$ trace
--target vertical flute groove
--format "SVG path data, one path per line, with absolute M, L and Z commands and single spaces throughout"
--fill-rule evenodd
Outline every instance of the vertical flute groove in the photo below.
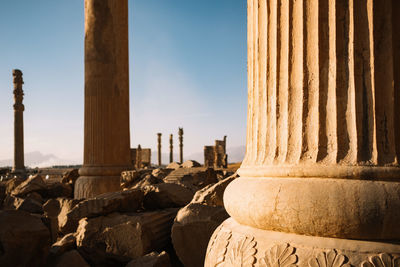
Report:
M 395 124 L 394 128 L 395 132 L 395 145 L 397 157 L 396 161 L 399 163 L 400 155 L 400 33 L 400 21 L 398 17 L 400 13 L 400 1 L 396 0 L 392 0 L 392 38 L 393 46 L 392 44 L 393 52 L 393 62 L 394 84 L 394 104 Z

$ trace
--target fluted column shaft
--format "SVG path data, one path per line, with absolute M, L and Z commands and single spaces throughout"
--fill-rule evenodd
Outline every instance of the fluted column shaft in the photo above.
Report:
M 184 131 L 183 133 L 183 128 L 179 128 L 178 134 L 179 136 L 179 143 L 180 155 L 179 153 L 180 158 L 180 162 L 182 165 L 183 161 L 183 137 Z
M 24 145 L 23 114 L 24 110 L 23 99 L 23 95 L 24 95 L 22 87 L 24 82 L 23 81 L 22 72 L 17 69 L 13 69 L 14 99 L 14 156 L 14 160 L 13 173 L 19 173 L 23 174 L 25 172 L 24 157 Z
M 400 4 L 394 0 L 292 0 L 288 1 L 268 0 L 248 0 L 248 115 L 246 156 L 239 171 L 241 178 L 231 184 L 225 194 L 225 203 L 228 213 L 240 223 L 258 228 L 310 235 L 363 239 L 400 239 L 400 231 L 393 226 L 395 221 L 400 219 L 398 212 L 400 205 L 400 169 L 399 165 L 400 149 L 400 100 L 399 35 L 400 21 L 397 17 Z
M 128 0 L 115 1 L 111 0 L 85 0 L 85 108 L 84 131 L 84 163 L 79 172 L 81 176 L 78 184 L 75 188 L 75 197 L 89 197 L 105 192 L 119 190 L 119 178 L 121 171 L 131 168 L 130 154 L 129 107 L 129 73 L 128 50 Z

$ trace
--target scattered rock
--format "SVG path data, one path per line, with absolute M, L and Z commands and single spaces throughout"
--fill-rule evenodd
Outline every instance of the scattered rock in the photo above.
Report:
M 43 206 L 44 215 L 47 217 L 56 217 L 59 215 L 60 211 L 60 201 L 57 199 L 50 199 L 44 203 Z
M 55 266 L 58 267 L 72 267 L 70 266 L 77 267 L 90 267 L 90 266 L 84 259 L 77 250 L 72 250 L 63 254 L 58 260 L 58 261 Z
M 228 184 L 238 176 L 234 175 L 223 180 L 213 185 L 210 185 L 196 193 L 191 203 L 179 211 L 172 227 L 172 243 L 179 258 L 185 266 L 199 267 L 204 265 L 204 261 L 209 240 L 215 230 L 223 221 L 229 217 L 223 205 L 223 193 Z
M 90 219 L 86 218 L 80 220 L 77 232 L 77 245 L 78 249 L 87 260 L 92 264 L 96 266 L 101 263 L 108 265 L 126 263 L 134 258 L 138 258 L 154 250 L 162 249 L 168 243 L 169 239 L 171 226 L 176 213 L 176 209 L 171 209 L 162 211 L 125 214 L 113 213 L 106 216 L 102 216 Z
M 121 173 L 121 187 L 124 188 L 132 187 L 137 183 L 141 181 L 145 176 L 152 173 L 152 170 L 148 169 L 142 169 L 140 170 L 135 170 L 125 171 Z
M 114 212 L 133 212 L 138 210 L 141 208 L 143 201 L 143 191 L 136 189 L 128 190 L 108 193 L 100 195 L 94 198 L 84 200 L 78 204 L 69 211 L 63 217 L 62 221 L 60 223 L 60 215 L 59 218 L 59 224 L 61 229 L 63 233 L 74 232 L 77 226 L 80 219 L 86 217 L 90 218 L 96 216 L 105 215 Z
M 61 182 L 67 184 L 75 184 L 76 181 L 79 177 L 78 169 L 75 169 L 68 171 L 64 173 L 62 178 Z
M 25 211 L 31 213 L 43 213 L 43 211 L 42 204 L 34 199 L 28 197 L 24 199 L 10 195 L 7 195 L 7 196 L 4 201 L 4 209 L 7 210 L 20 210 Z
M 160 252 L 162 253 L 152 252 L 140 258 L 132 260 L 125 266 L 128 267 L 170 267 L 171 265 L 169 255 L 164 251 Z
M 172 172 L 172 169 L 166 169 L 159 168 L 152 170 L 152 173 L 151 174 L 155 177 L 159 179 L 163 179 Z
M 0 242 L 1 246 L 0 261 L 0 266 L 44 266 L 50 245 L 50 234 L 46 226 L 42 222 L 40 218 L 23 211 L 0 211 Z
M 188 160 L 184 162 L 181 166 L 183 168 L 189 168 L 200 167 L 201 165 L 201 164 L 194 160 Z
M 210 184 L 218 182 L 217 173 L 214 169 L 210 168 L 197 167 L 195 168 L 181 168 L 173 171 L 163 180 L 167 183 L 177 183 L 182 184 L 189 188 L 194 188 L 195 192 L 196 191 Z
M 175 170 L 181 168 L 181 165 L 180 164 L 176 162 L 171 162 L 173 163 L 169 163 L 166 168 L 167 169 L 171 169 Z
M 59 182 L 51 182 L 53 183 L 48 183 L 46 186 L 46 190 L 44 190 L 42 194 L 47 198 L 56 198 L 61 197 L 72 198 L 73 196 L 73 189 L 71 184 L 67 184 Z
M 133 190 L 135 188 L 140 189 L 148 185 L 152 185 L 162 183 L 164 183 L 165 182 L 161 179 L 157 178 L 150 174 L 147 174 L 145 177 L 138 182 L 137 182 L 133 188 L 132 186 Z
M 23 182 L 26 180 L 24 179 L 19 177 L 17 178 L 13 178 L 7 181 L 6 184 L 6 194 L 11 194 L 12 191 Z
M 52 245 L 49 252 L 54 256 L 58 256 L 64 253 L 65 252 L 76 248 L 76 238 L 75 233 L 71 233 L 66 235 L 58 241 Z
M 45 190 L 46 190 L 46 184 L 42 178 L 39 174 L 35 174 L 37 175 L 32 176 L 20 184 L 12 191 L 12 195 L 19 197 L 22 197 L 30 193 L 35 192 L 39 192 Z
M 60 209 L 57 219 L 58 223 L 58 229 L 61 233 L 66 234 L 77 231 L 76 230 L 76 225 L 70 221 L 67 215 L 81 200 L 72 199 L 61 198 L 57 199 L 59 201 Z
M 194 195 L 192 191 L 188 189 L 181 185 L 173 183 L 163 183 L 161 184 L 151 185 L 143 187 L 144 195 L 144 200 L 143 202 L 144 208 L 149 210 L 160 209 L 175 207 L 182 207 L 189 203 L 192 199 Z

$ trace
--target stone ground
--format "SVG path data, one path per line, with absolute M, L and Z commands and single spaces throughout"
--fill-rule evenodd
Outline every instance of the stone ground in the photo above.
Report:
M 0 182 L 0 266 L 178 266 L 203 266 L 208 241 L 216 227 L 229 216 L 223 206 L 222 197 L 224 189 L 238 175 L 233 175 L 236 166 L 226 170 L 199 167 L 197 163 L 189 161 L 181 165 L 175 163 L 162 169 L 145 169 L 122 172 L 121 177 L 121 191 L 105 194 L 89 199 L 73 199 L 73 188 L 79 172 L 75 169 L 65 172 L 61 178 L 45 179 L 41 173 L 30 176 L 28 179 L 12 178 Z

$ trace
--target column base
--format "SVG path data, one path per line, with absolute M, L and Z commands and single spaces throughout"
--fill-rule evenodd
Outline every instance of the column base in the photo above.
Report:
M 97 196 L 104 193 L 113 192 L 121 190 L 120 181 L 120 176 L 80 176 L 75 183 L 74 190 L 74 199 L 91 198 Z
M 226 266 L 266 266 L 270 267 L 289 266 L 332 267 L 351 266 L 374 267 L 400 267 L 400 240 L 397 242 L 375 242 L 323 237 L 316 237 L 264 230 L 242 225 L 236 222 L 233 218 L 229 218 L 216 229 L 209 242 L 205 263 L 205 267 Z

